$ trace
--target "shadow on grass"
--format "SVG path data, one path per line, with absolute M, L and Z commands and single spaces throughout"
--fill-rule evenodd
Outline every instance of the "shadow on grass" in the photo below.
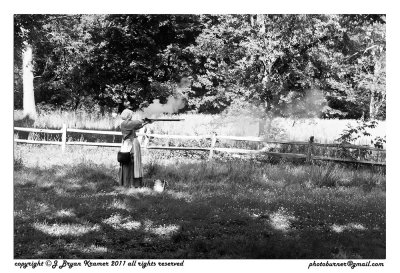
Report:
M 248 192 L 268 190 L 252 183 L 244 188 L 236 188 L 235 183 L 224 180 L 211 173 L 204 177 L 209 183 L 198 181 L 184 185 L 184 181 L 172 181 L 165 192 L 157 193 L 149 189 L 128 189 L 117 186 L 117 171 L 90 164 L 72 166 L 60 166 L 49 169 L 24 168 L 15 173 L 14 192 L 14 258 L 80 258 L 106 258 L 110 259 L 149 258 L 279 258 L 291 259 L 354 258 L 374 259 L 385 258 L 385 221 L 379 225 L 369 220 L 383 213 L 372 209 L 377 204 L 369 201 L 362 204 L 343 204 L 336 200 L 315 202 L 293 196 L 293 191 L 282 191 L 278 194 L 257 198 Z M 189 169 L 196 166 L 183 164 L 175 168 Z M 157 175 L 157 170 L 153 170 L 153 175 Z

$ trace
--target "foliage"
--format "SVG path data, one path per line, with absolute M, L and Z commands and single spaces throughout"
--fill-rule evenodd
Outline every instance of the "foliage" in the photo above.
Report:
M 345 142 L 354 142 L 365 136 L 371 136 L 370 130 L 375 128 L 378 124 L 379 123 L 375 120 L 368 121 L 364 121 L 360 120 L 362 121 L 357 121 L 357 125 L 354 126 L 349 124 L 347 126 L 343 131 L 339 138 L 334 141 L 337 141 L 342 143 Z M 375 138 L 370 140 L 370 142 L 374 147 L 378 148 L 383 149 L 384 146 L 386 142 L 386 136 L 375 136 Z
M 370 145 L 376 148 L 383 149 L 385 148 L 386 140 L 386 136 L 374 136 L 374 138 L 371 137 L 371 130 L 375 128 L 379 123 L 375 120 L 366 121 L 364 120 L 357 120 L 356 125 L 347 124 L 346 128 L 344 129 L 339 138 L 335 139 L 335 141 L 345 144 L 353 143 L 364 137 L 369 137 Z M 339 156 L 346 158 L 363 160 L 376 156 L 380 157 L 376 151 L 374 155 L 371 151 L 361 149 L 359 150 L 355 149 L 351 150 L 344 146 L 339 149 Z
M 15 47 L 14 88 L 15 106 L 20 108 L 22 92 L 20 51 L 24 42 L 32 43 L 34 50 L 35 88 L 36 101 L 54 105 L 58 108 L 77 109 L 84 105 L 90 108 L 97 104 L 102 112 L 108 107 L 115 107 L 129 100 L 132 108 L 138 109 L 158 98 L 162 102 L 169 96 L 178 92 L 187 99 L 188 105 L 184 110 L 205 113 L 219 113 L 232 104 L 250 103 L 261 110 L 257 115 L 266 116 L 303 117 L 318 116 L 323 117 L 384 119 L 386 98 L 385 83 L 386 44 L 385 15 L 375 15 L 203 15 L 27 15 L 15 15 L 14 43 Z M 186 89 L 178 90 L 181 79 L 187 79 L 189 83 Z M 310 96 L 310 92 L 319 95 Z
M 369 129 L 375 128 L 378 122 L 374 120 L 370 121 L 364 121 L 360 120 L 362 121 L 357 121 L 357 125 L 355 126 L 348 124 L 346 129 L 344 129 L 342 134 L 340 136 L 336 141 L 341 142 L 353 142 L 359 139 L 360 137 L 365 136 L 370 136 Z
M 373 139 L 375 140 L 371 140 L 371 144 L 373 144 L 375 148 L 384 149 L 384 145 L 386 144 L 386 136 L 380 137 L 382 136 L 377 136 Z

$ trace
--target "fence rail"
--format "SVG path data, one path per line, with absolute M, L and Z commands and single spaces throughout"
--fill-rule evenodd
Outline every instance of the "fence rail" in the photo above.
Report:
M 366 150 L 377 152 L 377 159 L 379 159 L 379 152 L 386 153 L 386 150 L 367 146 L 347 144 L 333 144 L 315 143 L 312 136 L 309 142 L 291 141 L 285 141 L 269 140 L 262 137 L 227 136 L 214 134 L 210 135 L 197 135 L 193 136 L 179 135 L 151 134 L 140 132 L 136 134 L 142 137 L 142 142 L 143 148 L 151 150 L 153 149 L 164 150 L 182 150 L 205 151 L 209 151 L 209 158 L 212 158 L 215 152 L 219 152 L 245 154 L 261 154 L 282 157 L 306 159 L 307 163 L 317 160 L 343 162 L 365 164 L 386 166 L 386 161 L 372 161 L 322 156 L 315 155 L 315 147 L 324 147 L 350 149 L 355 149 L 359 151 Z M 39 133 L 61 134 L 61 141 L 44 141 L 21 139 L 13 139 L 17 143 L 22 143 L 48 145 L 60 145 L 64 152 L 66 145 L 80 145 L 91 146 L 114 147 L 121 147 L 120 143 L 87 142 L 73 141 L 67 141 L 67 132 L 90 134 L 111 135 L 123 135 L 118 131 L 106 131 L 88 130 L 69 128 L 64 124 L 60 130 L 50 129 L 28 128 L 22 127 L 14 127 L 14 131 L 19 131 Z M 246 141 L 263 143 L 287 145 L 306 145 L 306 154 L 290 153 L 277 152 L 262 150 L 254 150 L 234 148 L 229 148 L 215 147 L 218 140 Z M 149 140 L 153 138 L 176 139 L 211 139 L 210 147 L 182 147 L 148 146 Z
M 62 131 L 61 130 L 47 129 L 30 128 L 20 127 L 14 127 L 14 130 L 21 131 L 31 132 L 48 133 L 62 133 Z

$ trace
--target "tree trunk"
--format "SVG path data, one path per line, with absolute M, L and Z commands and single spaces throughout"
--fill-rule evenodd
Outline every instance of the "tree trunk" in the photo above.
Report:
M 37 115 L 36 114 L 33 83 L 33 75 L 32 52 L 32 47 L 25 41 L 23 52 L 23 113 L 24 117 L 28 117 L 31 119 L 35 119 Z
M 264 135 L 265 129 L 266 120 L 264 118 L 260 118 L 259 121 L 259 129 L 258 136 L 260 137 Z
M 271 132 L 273 119 L 274 119 L 273 116 L 269 116 L 268 119 L 268 121 L 266 125 L 265 131 L 265 135 L 269 138 L 274 138 L 274 135 L 273 137 Z
M 265 25 L 265 15 L 263 14 L 257 14 L 257 20 L 256 18 L 257 23 L 260 27 L 260 33 L 264 34 L 266 30 Z
M 271 133 L 272 123 L 274 118 L 273 117 L 269 115 L 265 115 L 265 116 L 260 118 L 259 121 L 259 131 L 258 136 L 260 137 L 262 136 L 271 137 Z
M 370 97 L 369 112 L 369 118 L 370 120 L 374 120 L 376 115 L 375 102 L 375 96 L 374 91 L 371 91 Z

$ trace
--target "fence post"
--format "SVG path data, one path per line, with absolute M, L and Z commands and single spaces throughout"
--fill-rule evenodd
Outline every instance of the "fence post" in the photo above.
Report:
M 214 149 L 216 141 L 216 133 L 213 133 L 211 137 L 211 146 L 209 155 L 209 159 L 211 159 L 213 156 Z
M 62 151 L 63 153 L 65 150 L 66 144 L 66 140 L 67 128 L 66 124 L 63 124 L 61 131 L 62 131 L 62 141 L 61 145 Z
M 149 141 L 149 137 L 148 137 L 147 133 L 145 133 L 144 138 L 145 138 L 144 141 L 144 147 L 147 149 Z
M 139 133 L 145 134 L 138 139 L 140 139 L 139 141 L 141 146 L 145 145 L 144 144 L 144 143 L 146 136 L 146 129 L 147 128 L 143 127 L 139 130 Z
M 307 152 L 306 162 L 309 163 L 313 163 L 314 144 L 314 136 L 311 136 L 309 140 L 309 142 Z

